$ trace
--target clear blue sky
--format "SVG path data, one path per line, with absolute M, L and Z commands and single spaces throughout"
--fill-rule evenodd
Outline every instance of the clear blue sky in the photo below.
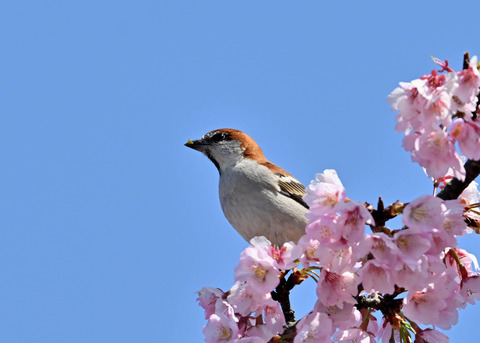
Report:
M 0 5 L 0 153 L 0 342 L 5 343 L 202 342 L 204 318 L 194 293 L 203 286 L 230 288 L 239 254 L 247 245 L 222 216 L 217 193 L 218 172 L 203 155 L 183 147 L 183 143 L 215 128 L 230 127 L 248 132 L 263 148 L 267 157 L 306 184 L 325 168 L 336 168 L 351 200 L 375 202 L 379 194 L 389 203 L 398 199 L 405 202 L 431 191 L 430 181 L 400 146 L 402 135 L 394 132 L 394 116 L 385 99 L 399 81 L 408 81 L 434 69 L 430 56 L 446 59 L 458 70 L 464 50 L 480 55 L 479 17 L 475 2 L 421 1 L 213 1 L 3 1 Z M 477 342 L 480 308 L 471 307 L 460 313 L 460 322 L 450 333 L 453 342 Z M 301 316 L 313 306 L 314 289 L 311 283 L 294 290 L 294 305 Z M 472 236 L 461 245 L 480 255 L 480 237 Z

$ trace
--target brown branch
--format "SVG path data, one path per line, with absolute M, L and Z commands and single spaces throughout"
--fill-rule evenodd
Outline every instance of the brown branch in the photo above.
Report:
M 295 314 L 291 307 L 290 301 L 289 297 L 291 288 L 287 281 L 286 281 L 284 277 L 280 279 L 280 284 L 276 288 L 271 294 L 273 299 L 274 300 L 279 302 L 282 308 L 283 313 L 285 317 L 287 324 L 295 321 Z
M 374 225 L 370 225 L 373 233 L 382 232 L 388 235 L 388 236 L 392 236 L 392 231 L 387 227 L 385 225 L 387 221 L 394 218 L 402 213 L 405 204 L 399 202 L 398 200 L 391 204 L 386 207 L 384 205 L 382 197 L 379 198 L 376 210 L 370 203 L 365 203 L 365 206 L 372 216 L 374 220 Z
M 468 51 L 464 53 L 463 64 L 463 68 L 461 69 L 465 70 L 469 68 L 470 60 L 469 52 Z
M 468 186 L 474 179 L 480 175 L 480 161 L 468 160 L 467 161 L 464 166 L 466 171 L 466 176 L 464 181 L 461 181 L 456 178 L 452 179 L 437 196 L 444 200 L 450 200 L 457 199 L 460 195 Z
M 292 274 L 291 273 L 286 281 L 285 277 L 288 271 L 284 272 L 283 276 L 281 277 L 279 285 L 276 287 L 275 291 L 271 292 L 272 299 L 279 302 L 281 306 L 286 320 L 287 326 L 289 326 L 295 323 L 295 316 L 294 312 L 291 307 L 289 296 L 292 289 L 297 285 L 303 282 L 308 276 L 298 270 L 294 270 Z

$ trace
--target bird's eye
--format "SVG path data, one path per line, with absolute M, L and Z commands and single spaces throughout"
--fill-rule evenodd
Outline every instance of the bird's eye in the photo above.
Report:
M 210 138 L 210 140 L 212 143 L 224 141 L 229 139 L 228 135 L 226 132 L 216 131 Z

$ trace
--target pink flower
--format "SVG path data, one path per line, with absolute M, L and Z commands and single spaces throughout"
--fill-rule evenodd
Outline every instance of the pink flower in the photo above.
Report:
M 403 311 L 409 319 L 428 325 L 429 324 L 437 324 L 440 320 L 440 312 L 445 309 L 447 305 L 444 299 L 443 299 L 430 289 L 426 289 L 422 291 L 410 292 L 404 300 L 404 304 Z
M 239 339 L 238 339 L 233 342 L 235 343 L 265 343 L 265 340 L 260 337 L 244 337 Z
M 372 333 L 366 332 L 359 328 L 351 328 L 346 330 L 339 330 L 332 336 L 333 340 L 338 342 L 359 343 L 376 343 L 375 337 Z
M 319 260 L 319 264 L 326 266 L 332 271 L 338 272 L 342 272 L 350 269 L 354 267 L 357 261 L 354 257 L 352 247 L 339 241 L 337 245 L 324 246 L 323 248 L 317 250 L 316 254 Z
M 295 261 L 299 259 L 302 253 L 301 247 L 299 247 L 292 242 L 287 242 L 281 247 L 273 246 L 270 241 L 263 236 L 258 236 L 251 239 L 250 242 L 258 251 L 259 249 L 259 254 L 263 255 L 267 255 L 271 257 L 274 261 L 275 267 L 282 270 L 287 270 L 293 268 L 298 264 Z
M 322 270 L 317 286 L 317 295 L 320 302 L 326 306 L 338 305 L 343 307 L 343 303 L 356 303 L 354 296 L 358 294 L 356 278 L 354 272 L 346 271 L 341 274 L 329 271 L 325 266 Z
M 429 329 L 422 330 L 416 334 L 415 343 L 426 343 L 424 342 L 433 343 L 448 343 L 450 339 L 446 335 L 435 329 Z
M 418 131 L 425 128 L 429 129 L 436 126 L 440 123 L 447 127 L 451 123 L 452 101 L 452 93 L 457 87 L 457 78 L 456 74 L 452 72 L 440 75 L 435 70 L 429 75 L 425 75 L 420 79 L 414 80 L 410 83 L 400 83 L 400 87 L 395 89 L 388 97 L 387 101 L 392 104 L 392 110 L 400 110 L 396 117 L 397 121 L 396 131 L 400 131 L 413 130 Z
M 415 233 L 410 230 L 404 230 L 396 233 L 393 239 L 383 233 L 367 234 L 360 244 L 356 256 L 362 257 L 370 253 L 373 255 L 374 259 L 366 262 L 363 267 L 359 269 L 359 274 L 362 278 L 365 291 L 369 292 L 372 290 L 390 293 L 389 292 L 393 291 L 392 285 L 396 285 L 410 289 L 422 289 L 424 285 L 430 281 L 431 270 L 428 269 L 432 264 L 424 254 L 429 249 L 430 245 L 427 234 L 423 233 Z M 371 276 L 379 280 L 372 283 Z
M 468 68 L 458 73 L 453 72 L 445 63 L 443 70 L 448 70 L 447 74 L 440 74 L 435 71 L 409 83 L 403 83 L 389 95 L 388 100 L 392 105 L 392 110 L 398 110 L 396 130 L 406 132 L 402 143 L 406 150 L 411 152 L 412 161 L 419 163 L 425 170 L 428 176 L 437 179 L 443 178 L 451 167 L 455 177 L 462 181 L 465 177 L 465 170 L 459 154 L 455 151 L 455 141 L 459 142 L 460 150 L 470 159 L 480 159 L 480 126 L 472 118 L 470 113 L 475 111 L 480 84 L 480 74 L 477 67 L 477 58 L 473 57 Z M 452 123 L 452 116 L 458 111 L 465 113 L 462 119 L 457 119 L 448 133 L 447 129 Z
M 421 259 L 424 254 L 430 249 L 431 244 L 429 238 L 424 234 L 417 233 L 410 230 L 403 230 L 395 234 L 394 239 L 399 251 L 399 259 L 409 266 L 413 271 L 419 268 L 421 264 Z
M 442 226 L 446 233 L 452 236 L 464 236 L 467 231 L 467 226 L 464 219 L 463 215 L 465 210 L 465 204 L 460 204 L 458 200 L 450 200 L 445 202 L 447 209 L 444 214 L 444 221 Z
M 418 79 L 410 83 L 400 82 L 400 87 L 397 88 L 388 96 L 387 101 L 392 104 L 392 110 L 399 110 L 397 117 L 397 124 L 395 129 L 398 131 L 404 131 L 410 127 L 417 129 L 421 128 L 420 114 L 425 107 L 428 100 L 422 93 L 424 92 L 418 90 L 423 90 L 426 86 L 427 81 Z
M 255 337 L 261 339 L 263 343 L 267 342 L 271 341 L 270 340 L 274 335 L 267 329 L 266 325 L 262 323 L 258 323 L 256 318 L 250 318 L 248 322 L 247 323 L 247 328 L 243 333 L 243 337 Z
M 437 258 L 441 258 L 447 248 L 456 247 L 457 241 L 455 237 L 449 234 L 445 230 L 439 229 L 433 229 L 431 233 L 431 247 L 426 254 Z
M 326 214 L 315 216 L 316 217 L 311 219 L 310 223 L 306 225 L 306 234 L 311 237 L 316 239 L 324 244 L 333 242 L 339 238 L 336 228 L 337 219 L 337 215 Z
M 458 77 L 458 88 L 454 92 L 456 99 L 457 110 L 464 112 L 473 112 L 475 109 L 477 101 L 477 96 L 479 91 L 480 83 L 480 75 L 479 71 L 477 67 L 477 55 L 471 58 L 468 68 L 457 73 Z
M 322 343 L 326 342 L 331 343 L 331 336 L 333 333 L 334 329 L 332 326 L 332 321 L 326 314 L 317 312 L 312 312 L 305 317 L 301 319 L 297 326 L 297 334 L 294 339 L 294 343 Z
M 478 119 L 474 121 L 465 121 L 464 119 L 458 118 L 452 124 L 450 128 L 450 132 L 451 136 L 455 138 L 458 143 L 461 152 L 468 158 L 476 160 L 480 159 L 480 125 Z
M 279 333 L 283 332 L 283 328 L 286 324 L 285 318 L 282 310 L 279 303 L 275 301 L 270 298 L 263 306 L 264 318 L 265 326 L 267 330 L 271 332 L 271 336 L 270 338 Z
M 414 131 L 411 129 L 407 129 L 403 138 L 402 142 L 402 146 L 406 151 L 413 152 L 418 148 L 418 140 L 422 133 L 422 132 L 418 131 Z
M 365 229 L 365 225 L 374 225 L 374 220 L 370 213 L 365 207 L 365 205 L 359 202 L 350 202 L 348 203 L 341 203 L 338 207 L 341 213 L 338 219 L 337 226 L 337 230 L 340 231 L 342 237 L 351 243 L 355 243 L 359 241 L 363 237 Z
M 355 252 L 355 253 L 360 259 L 370 253 L 372 253 L 375 258 L 384 261 L 391 261 L 396 264 L 396 258 L 399 254 L 397 245 L 395 243 L 392 238 L 383 233 L 376 233 L 372 234 L 368 234 L 364 236 Z
M 377 259 L 373 259 L 367 261 L 358 271 L 359 277 L 364 289 L 368 293 L 374 292 L 374 291 L 382 293 L 394 293 L 394 285 L 392 282 L 392 278 L 391 273 L 393 271 L 390 265 L 382 261 L 378 261 Z
M 467 302 L 473 305 L 474 305 L 476 301 L 480 300 L 480 276 L 476 275 L 474 275 L 463 280 L 461 286 L 461 291 L 460 293 Z
M 288 270 L 293 268 L 297 266 L 298 262 L 296 262 L 300 257 L 302 253 L 301 247 L 300 247 L 292 242 L 286 242 L 281 248 L 272 246 L 270 248 L 270 256 L 275 260 L 277 264 L 277 268 L 284 270 Z
M 475 255 L 469 253 L 463 249 L 459 249 L 455 248 L 448 252 L 445 257 L 445 263 L 448 268 L 455 270 L 458 274 L 459 279 L 463 279 L 478 273 L 474 272 L 479 269 L 479 265 Z M 463 272 L 458 264 L 453 252 L 454 251 L 460 261 L 462 268 L 463 266 Z
M 221 302 L 223 298 L 226 294 L 221 290 L 217 288 L 209 287 L 204 287 L 197 292 L 198 296 L 197 300 L 200 306 L 204 308 L 205 312 L 205 319 L 208 319 L 211 315 L 215 313 L 216 304 L 219 300 Z
M 319 260 L 317 256 L 317 251 L 321 248 L 321 244 L 316 238 L 312 238 L 308 235 L 304 235 L 299 239 L 298 244 L 301 248 L 303 252 L 300 261 L 304 267 L 308 267 L 311 263 L 315 264 L 319 264 Z
M 431 127 L 438 126 L 439 121 L 444 126 L 449 126 L 451 123 L 452 101 L 452 93 L 457 87 L 457 76 L 453 71 L 446 74 L 439 75 L 436 71 L 432 71 L 432 74 L 422 77 L 428 80 L 427 84 L 428 86 L 425 95 L 428 99 L 427 103 L 422 110 L 422 127 L 427 129 Z
M 427 232 L 434 228 L 442 227 L 443 221 L 442 211 L 443 213 L 445 206 L 442 199 L 429 195 L 423 195 L 409 203 L 404 209 L 402 219 L 405 225 L 414 230 L 427 231 Z
M 362 315 L 358 309 L 351 303 L 346 303 L 335 305 L 326 306 L 321 301 L 317 301 L 314 307 L 314 313 L 315 311 L 327 314 L 332 321 L 332 326 L 342 329 L 347 329 L 352 327 L 361 325 L 362 321 Z
M 272 257 L 268 255 L 262 247 L 249 246 L 241 254 L 239 263 L 235 268 L 234 273 L 234 277 L 237 282 L 247 282 L 260 293 L 269 293 L 278 285 L 279 281 L 278 275 L 279 271 L 276 266 L 276 262 Z
M 316 180 L 311 182 L 307 189 L 307 193 L 304 197 L 304 199 L 309 206 L 312 214 L 319 214 L 327 212 L 335 211 L 336 205 L 345 200 L 345 190 L 335 170 L 329 169 L 330 170 L 325 170 L 323 174 L 316 174 Z
M 443 274 L 436 275 L 436 279 L 425 288 L 420 291 L 414 292 L 410 291 L 408 295 L 404 300 L 403 312 L 411 320 L 427 325 L 431 324 L 436 325 L 441 328 L 447 330 L 458 321 L 458 312 L 457 308 L 463 304 L 458 294 L 460 290 L 458 283 L 454 281 L 455 273 L 446 270 Z
M 450 167 L 452 168 L 457 178 L 463 181 L 465 177 L 465 170 L 460 157 L 456 152 L 454 142 L 448 133 L 438 128 L 432 128 L 432 129 L 423 133 L 416 138 L 415 143 L 415 149 L 411 155 L 412 161 L 419 163 L 425 170 L 428 176 L 437 179 L 446 175 Z
M 274 336 L 279 333 L 283 332 L 284 328 L 286 324 L 284 316 L 279 303 L 269 297 L 257 310 L 254 315 L 250 316 L 247 321 L 243 321 L 244 325 L 241 331 L 243 337 L 257 337 L 263 340 L 263 342 L 268 342 Z
M 208 321 L 203 330 L 205 337 L 205 343 L 221 343 L 234 342 L 234 340 L 238 338 L 238 328 L 236 320 L 232 317 L 227 316 L 222 314 L 213 314 L 209 317 Z
M 255 290 L 247 283 L 236 283 L 231 289 L 227 297 L 227 301 L 233 308 L 235 312 L 243 316 L 247 316 L 256 311 L 271 297 L 269 293 L 261 293 Z
M 400 263 L 393 268 L 393 272 L 391 274 L 392 283 L 400 287 L 404 287 L 410 291 L 415 291 L 423 289 L 425 285 L 432 281 L 432 272 L 429 267 L 431 266 L 430 262 L 426 256 L 422 256 L 417 262 L 416 264 L 412 264 Z M 443 263 L 442 268 L 444 269 Z M 438 259 L 435 261 L 439 261 Z

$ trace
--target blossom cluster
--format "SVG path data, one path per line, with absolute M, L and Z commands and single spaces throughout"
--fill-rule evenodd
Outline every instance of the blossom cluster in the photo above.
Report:
M 239 263 L 235 270 L 234 276 L 236 281 L 234 285 L 227 293 L 215 288 L 204 287 L 199 292 L 199 303 L 205 310 L 205 316 L 208 321 L 204 329 L 204 333 L 207 338 L 207 342 L 217 342 L 256 343 L 267 342 L 275 335 L 282 332 L 286 321 L 279 303 L 272 299 L 271 292 L 276 288 L 280 281 L 280 276 L 282 272 L 296 267 L 301 251 L 298 246 L 290 242 L 284 244 L 281 248 L 273 246 L 265 237 L 256 237 L 251 240 L 251 245 L 242 252 Z
M 403 82 L 388 96 L 388 100 L 392 105 L 392 110 L 398 110 L 396 130 L 404 132 L 403 147 L 411 153 L 412 160 L 424 167 L 427 174 L 430 178 L 438 179 L 445 176 L 450 166 L 453 170 L 456 178 L 464 181 L 465 171 L 459 154 L 456 150 L 455 143 L 457 143 L 461 153 L 469 159 L 480 160 L 480 120 L 477 112 L 478 96 L 480 88 L 480 77 L 479 68 L 476 55 L 470 61 L 468 68 L 455 73 L 445 62 L 436 61 L 443 67 L 440 73 L 436 71 L 408 83 Z
M 471 231 L 465 222 L 465 206 L 467 201 L 478 202 L 478 193 L 472 192 L 477 198 L 446 201 L 430 195 L 421 196 L 404 207 L 402 218 L 404 229 L 393 232 L 389 230 L 375 230 L 371 233 L 365 233 L 365 224 L 374 227 L 373 219 L 363 204 L 352 202 L 346 198 L 344 189 L 334 170 L 327 170 L 311 183 L 305 198 L 311 209 L 305 235 L 297 242 L 303 251 L 301 261 L 303 266 L 318 265 L 322 266 L 317 288 L 318 299 L 312 314 L 302 319 L 297 327 L 298 333 L 295 342 L 308 342 L 309 337 L 327 337 L 339 342 L 344 341 L 374 342 L 377 337 L 389 343 L 393 329 L 402 334 L 402 327 L 411 327 L 411 322 L 415 322 L 417 335 L 444 335 L 431 328 L 421 330 L 417 324 L 432 325 L 448 330 L 458 319 L 458 308 L 464 308 L 468 302 L 473 303 L 480 297 L 480 278 L 475 271 L 477 264 L 475 257 L 458 248 L 456 237 L 462 236 Z M 372 298 L 398 294 L 407 293 L 397 311 L 383 317 L 381 324 L 368 312 L 362 312 L 356 304 L 362 295 Z M 326 314 L 331 322 L 326 326 L 317 324 L 320 314 Z
M 310 208 L 306 233 L 296 244 L 289 242 L 280 247 L 274 247 L 265 237 L 256 237 L 242 254 L 234 273 L 235 284 L 227 293 L 213 287 L 199 290 L 199 303 L 204 308 L 207 321 L 204 331 L 207 343 L 247 343 L 268 342 L 275 336 L 283 332 L 286 321 L 279 303 L 272 299 L 271 294 L 289 269 L 301 269 L 317 282 L 316 302 L 311 312 L 297 323 L 294 343 L 319 342 L 374 342 L 381 339 L 385 342 L 403 339 L 409 330 L 429 342 L 446 342 L 448 338 L 434 328 L 448 329 L 457 322 L 459 309 L 480 299 L 480 277 L 475 271 L 478 267 L 475 257 L 464 250 L 458 248 L 456 238 L 471 231 L 465 221 L 467 203 L 478 201 L 478 192 L 465 192 L 476 198 L 446 201 L 430 195 L 421 196 L 404 206 L 402 218 L 404 229 L 384 232 L 376 229 L 374 219 L 363 203 L 350 201 L 342 184 L 334 170 L 327 170 L 312 181 L 304 198 Z M 397 297 L 398 306 L 385 313 L 379 322 L 374 309 L 360 306 L 360 298 L 367 300 L 389 297 Z M 366 233 L 366 227 L 370 227 L 372 232 Z M 422 324 L 434 327 L 420 328 Z
M 448 337 L 436 328 L 447 330 L 457 323 L 459 309 L 480 300 L 480 277 L 476 257 L 457 246 L 457 238 L 472 232 L 471 226 L 480 234 L 480 193 L 475 182 L 471 182 L 458 199 L 446 201 L 432 195 L 422 195 L 405 205 L 397 203 L 390 218 L 378 217 L 381 210 L 347 198 L 345 189 L 335 170 L 326 170 L 311 182 L 303 199 L 309 206 L 308 221 L 304 235 L 296 242 L 287 242 L 281 247 L 274 246 L 264 237 L 253 238 L 249 247 L 241 253 L 240 260 L 234 272 L 235 285 L 228 291 L 207 287 L 201 289 L 197 300 L 204 309 L 207 322 L 204 329 L 206 343 L 247 343 L 280 342 L 279 337 L 288 326 L 288 342 L 298 343 L 319 342 L 412 342 L 415 335 L 415 342 L 448 343 Z M 403 146 L 438 186 L 454 177 L 461 180 L 465 179 L 464 158 L 480 160 L 480 114 L 477 110 L 480 78 L 478 59 L 474 56 L 464 70 L 455 73 L 446 63 L 437 61 L 443 68 L 409 83 L 403 83 L 388 96 L 394 110 L 398 110 L 396 130 L 405 132 Z M 278 288 L 286 283 L 287 275 L 302 275 L 298 283 L 310 277 L 316 284 L 316 297 L 311 312 L 297 322 L 286 316 L 278 298 Z M 385 227 L 385 221 L 401 214 L 402 227 L 395 230 Z

